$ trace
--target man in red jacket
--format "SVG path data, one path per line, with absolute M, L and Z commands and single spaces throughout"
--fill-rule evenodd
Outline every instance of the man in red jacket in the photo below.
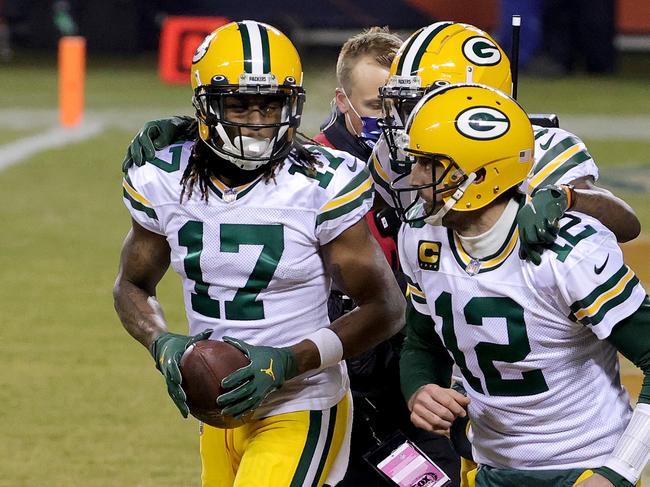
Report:
M 321 131 L 312 139 L 325 146 L 345 151 L 365 162 L 370 158 L 374 144 L 379 137 L 381 132 L 377 125 L 377 119 L 382 116 L 382 107 L 378 89 L 383 86 L 388 78 L 390 65 L 402 42 L 400 38 L 393 34 L 386 28 L 373 27 L 348 39 L 341 48 L 336 66 L 337 82 L 331 116 L 321 127 Z M 387 209 L 377 215 L 385 205 L 381 197 L 376 197 L 373 210 L 366 215 L 366 219 L 374 236 L 380 244 L 389 263 L 394 270 L 399 269 L 395 240 L 389 228 L 391 217 L 395 213 Z M 395 233 L 398 226 L 396 217 Z
M 357 358 L 347 361 L 354 404 L 354 413 L 350 462 L 346 476 L 339 486 L 348 487 L 367 485 L 376 478 L 361 456 L 378 442 L 399 428 L 442 468 L 452 480 L 452 486 L 459 485 L 459 458 L 447 438 L 413 428 L 403 402 L 393 393 L 400 380 L 396 376 L 403 337 L 399 334 Z M 321 127 L 321 132 L 312 139 L 323 145 L 348 152 L 363 161 L 367 161 L 381 132 L 376 120 L 383 115 L 379 91 L 388 78 L 390 65 L 402 43 L 401 39 L 385 28 L 373 27 L 348 39 L 341 48 L 337 63 L 337 83 L 331 116 Z M 396 236 L 400 221 L 394 210 L 386 204 L 381 196 L 376 195 L 373 209 L 366 214 L 368 225 L 381 247 L 399 282 L 404 282 L 397 255 Z M 330 319 L 335 318 L 337 301 L 336 291 L 330 300 Z

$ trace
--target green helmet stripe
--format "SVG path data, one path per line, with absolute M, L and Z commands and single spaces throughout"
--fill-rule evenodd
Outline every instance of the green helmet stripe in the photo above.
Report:
M 446 22 L 444 23 L 433 24 L 438 26 L 431 30 L 422 43 L 415 57 L 411 66 L 410 75 L 414 76 L 419 68 L 419 65 L 423 56 L 434 37 L 440 33 L 443 29 L 452 24 L 452 22 Z
M 261 42 L 263 61 L 263 73 L 271 73 L 271 60 L 269 44 L 269 40 L 268 31 L 266 27 L 260 24 L 258 24 L 260 31 Z
M 408 53 L 409 53 L 412 46 L 416 39 L 419 35 L 425 28 L 421 28 L 415 33 L 411 36 L 407 43 L 402 51 L 402 54 L 400 58 L 396 72 L 397 75 L 403 75 L 402 71 L 403 69 L 404 63 Z
M 244 69 L 246 73 L 252 73 L 252 51 L 250 37 L 248 30 L 248 26 L 243 22 L 237 22 L 242 39 L 242 41 L 244 60 Z

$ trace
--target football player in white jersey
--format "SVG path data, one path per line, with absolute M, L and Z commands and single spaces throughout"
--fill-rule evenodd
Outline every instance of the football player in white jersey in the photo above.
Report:
M 599 221 L 583 213 L 569 210 L 560 221 L 557 240 L 541 257 L 539 266 L 520 258 L 516 216 L 526 197 L 518 189 L 533 165 L 534 131 L 526 114 L 516 102 L 503 93 L 479 84 L 454 84 L 434 90 L 418 102 L 406 124 L 405 152 L 414 160 L 409 182 L 397 190 L 397 197 L 411 191 L 408 208 L 399 206 L 404 220 L 399 239 L 400 260 L 409 280 L 409 302 L 407 310 L 407 337 L 400 364 L 403 390 L 416 426 L 446 435 L 455 418 L 469 415 L 473 455 L 479 466 L 469 485 L 484 486 L 631 486 L 637 482 L 650 456 L 650 301 L 633 271 L 626 266 L 614 235 Z M 620 381 L 617 350 L 642 369 L 646 377 L 634 413 Z M 459 366 L 467 397 L 450 388 L 452 364 Z
M 365 164 L 340 151 L 299 144 L 294 137 L 300 121 L 304 99 L 300 58 L 290 40 L 275 28 L 252 20 L 227 24 L 208 35 L 194 55 L 191 76 L 198 126 L 199 139 L 182 141 L 158 150 L 151 164 L 130 167 L 123 180 L 124 200 L 132 218 L 132 228 L 124 242 L 114 294 L 116 310 L 126 330 L 150 351 L 167 384 L 168 392 L 184 417 L 189 413 L 179 371 L 179 359 L 191 343 L 208 338 L 227 341 L 247 355 L 252 363 L 223 380 L 225 392 L 214 400 L 224 413 L 246 421 L 242 427 L 222 430 L 203 424 L 201 431 L 202 486 L 226 486 L 334 485 L 343 478 L 348 458 L 351 414 L 348 376 L 341 360 L 358 354 L 395 334 L 403 326 L 404 300 L 380 249 L 369 232 L 364 216 L 372 205 L 373 185 Z M 156 286 L 170 265 L 181 277 L 190 335 L 171 333 L 156 299 Z M 357 308 L 330 324 L 327 313 L 327 301 L 332 281 L 358 304 Z
M 496 88 L 508 94 L 512 93 L 510 63 L 506 54 L 489 34 L 469 24 L 442 21 L 421 28 L 407 39 L 394 59 L 386 85 L 381 91 L 381 96 L 386 102 L 384 110 L 386 115 L 380 122 L 383 133 L 379 139 L 368 162 L 378 192 L 389 205 L 394 205 L 389 185 L 406 181 L 407 177 L 395 183 L 398 176 L 407 174 L 410 168 L 399 148 L 400 136 L 403 131 L 403 123 L 415 104 L 427 92 L 441 85 L 452 83 L 475 82 Z M 541 251 L 552 244 L 557 233 L 557 220 L 569 206 L 597 218 L 615 234 L 620 243 L 635 239 L 640 234 L 640 223 L 631 207 L 606 189 L 597 186 L 598 168 L 580 138 L 569 132 L 558 128 L 535 126 L 536 160 L 528 180 L 522 184 L 533 200 L 522 209 L 519 218 L 522 256 L 539 263 Z M 179 117 L 148 122 L 129 148 L 122 167 L 143 163 L 153 158 L 155 146 L 168 143 L 191 128 L 189 120 Z M 564 185 L 564 192 L 541 190 L 546 187 Z
M 389 185 L 407 183 L 410 167 L 399 147 L 404 121 L 416 103 L 428 92 L 440 86 L 452 83 L 476 82 L 498 89 L 507 94 L 512 92 L 510 63 L 506 55 L 493 38 L 483 31 L 471 25 L 446 21 L 432 24 L 419 30 L 406 40 L 393 60 L 388 81 L 380 93 L 385 102 L 385 117 L 379 122 L 384 135 L 375 146 L 369 165 L 378 191 L 389 204 L 394 205 Z M 520 212 L 519 219 L 522 256 L 538 263 L 543 248 L 552 245 L 557 232 L 556 220 L 570 207 L 597 218 L 617 235 L 619 242 L 629 241 L 639 235 L 640 224 L 633 211 L 624 201 L 594 184 L 599 174 L 594 161 L 583 143 L 577 136 L 558 128 L 535 127 L 535 163 L 527 181 L 522 184 L 533 200 Z M 566 185 L 563 192 L 547 191 L 541 189 L 562 184 Z

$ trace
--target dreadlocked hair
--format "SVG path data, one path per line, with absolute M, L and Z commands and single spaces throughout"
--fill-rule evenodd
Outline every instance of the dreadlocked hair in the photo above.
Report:
M 211 162 L 217 157 L 203 141 L 197 138 L 192 148 L 189 160 L 180 182 L 183 187 L 179 198 L 182 204 L 184 197 L 188 200 L 192 197 L 197 185 L 201 195 L 201 200 L 208 202 L 210 177 L 214 174 Z M 316 174 L 316 168 L 323 165 L 304 144 L 314 142 L 300 133 L 301 137 L 294 138 L 289 155 L 293 162 L 305 167 L 308 172 Z M 276 159 L 260 167 L 262 176 L 267 184 L 271 181 L 275 182 L 275 174 L 284 164 L 285 159 Z

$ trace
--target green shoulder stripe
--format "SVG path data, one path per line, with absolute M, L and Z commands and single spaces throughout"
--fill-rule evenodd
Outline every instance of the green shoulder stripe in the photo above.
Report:
M 350 212 L 359 207 L 367 200 L 373 198 L 374 189 L 372 185 L 368 189 L 352 200 L 342 205 L 319 214 L 316 220 L 316 225 L 319 225 L 327 221 L 336 219 Z
M 381 177 L 376 168 L 375 164 L 378 163 L 374 156 L 369 163 L 368 168 L 374 182 L 378 185 L 382 187 L 386 192 L 390 194 L 391 192 L 390 184 Z
M 560 178 L 570 170 L 578 166 L 587 160 L 591 159 L 591 155 L 587 151 L 581 150 L 572 156 L 566 161 L 559 166 L 556 170 L 552 171 L 550 175 L 543 179 L 537 186 L 537 188 L 555 184 Z
M 592 326 L 596 326 L 602 321 L 609 311 L 628 300 L 639 283 L 639 279 L 634 275 L 625 286 L 622 292 L 613 298 L 607 301 L 602 305 L 597 313 L 592 316 L 588 316 L 581 319 L 582 323 Z
M 586 297 L 573 303 L 570 307 L 573 315 L 577 319 L 584 324 L 594 326 L 601 322 L 607 313 L 612 309 L 627 300 L 632 294 L 639 280 L 630 268 L 625 264 L 606 281 L 598 286 Z
M 353 178 L 346 186 L 335 195 L 333 199 L 338 198 L 353 191 L 359 187 L 367 181 L 371 177 L 366 167 L 360 173 L 353 177 Z
M 566 150 L 573 146 L 581 143 L 580 140 L 572 136 L 567 137 L 548 149 L 544 155 L 535 163 L 533 171 L 535 173 L 537 173 L 545 167 L 549 163 L 559 155 Z
M 597 287 L 586 297 L 571 304 L 570 309 L 574 314 L 580 310 L 588 308 L 603 294 L 616 286 L 618 283 L 628 271 L 628 267 L 625 264 L 606 281 Z
M 153 219 L 158 220 L 157 214 L 154 209 L 147 206 L 138 201 L 129 194 L 125 188 L 123 188 L 123 195 L 126 200 L 129 201 L 130 205 L 135 209 L 143 212 L 148 216 Z

